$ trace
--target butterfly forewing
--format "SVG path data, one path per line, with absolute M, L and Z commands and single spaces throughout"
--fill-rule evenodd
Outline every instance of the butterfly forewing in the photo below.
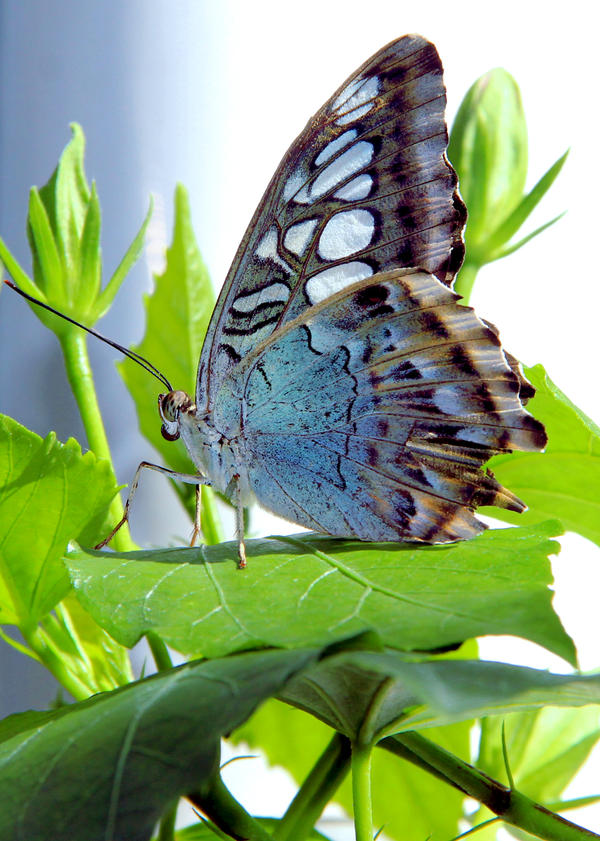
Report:
M 196 401 L 199 408 L 207 407 L 229 370 L 276 329 L 335 292 L 380 271 L 400 267 L 421 267 L 449 284 L 463 259 L 462 231 L 466 213 L 456 191 L 456 176 L 445 157 L 447 134 L 444 118 L 445 98 L 441 63 L 433 45 L 418 36 L 405 36 L 378 52 L 344 83 L 311 120 L 283 158 L 242 241 L 213 314 L 199 366 Z

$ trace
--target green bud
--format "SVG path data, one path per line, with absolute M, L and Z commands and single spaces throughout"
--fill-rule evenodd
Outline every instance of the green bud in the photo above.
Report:
M 40 189 L 33 187 L 30 192 L 27 232 L 32 253 L 33 280 L 23 271 L 0 238 L 0 258 L 18 286 L 28 293 L 87 326 L 92 326 L 109 307 L 126 275 L 141 253 L 145 232 L 152 210 L 152 203 L 141 228 L 113 276 L 105 288 L 101 290 L 102 266 L 100 242 L 101 220 L 100 207 L 95 185 L 89 186 L 84 169 L 85 138 L 79 124 L 71 124 L 72 138 L 65 148 L 49 181 Z M 34 307 L 37 317 L 60 337 L 77 328 L 49 314 L 45 311 Z
M 527 128 L 518 86 L 510 74 L 502 69 L 495 69 L 478 79 L 467 93 L 459 109 L 451 132 L 448 155 L 458 174 L 461 194 L 467 206 L 469 216 L 465 235 L 466 249 L 465 265 L 461 273 L 466 282 L 461 290 L 460 275 L 457 283 L 460 293 L 469 293 L 476 271 L 483 265 L 511 253 L 558 219 L 557 217 L 516 242 L 511 240 L 554 181 L 564 162 L 566 153 L 555 163 L 528 194 L 524 192 L 528 165 Z

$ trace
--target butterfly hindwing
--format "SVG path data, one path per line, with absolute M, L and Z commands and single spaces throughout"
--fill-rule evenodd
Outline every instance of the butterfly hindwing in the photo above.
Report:
M 519 380 L 510 367 L 493 331 L 434 276 L 415 270 L 395 270 L 364 280 L 334 295 L 275 332 L 234 369 L 224 383 L 214 423 L 228 436 L 237 437 L 240 399 L 243 406 L 243 458 L 254 494 L 264 506 L 317 531 L 374 540 L 413 539 L 438 542 L 470 537 L 484 529 L 472 513 L 477 505 L 491 504 L 520 511 L 524 504 L 481 468 L 493 454 L 507 449 L 538 450 L 545 444 L 544 427 L 523 409 L 519 396 Z
M 343 84 L 312 119 L 284 156 L 242 241 L 213 314 L 199 366 L 196 405 L 208 407 L 227 372 L 275 330 L 339 289 L 390 268 L 419 266 L 449 284 L 463 259 L 462 229 L 466 213 L 456 189 L 456 176 L 445 157 L 447 134 L 444 118 L 445 100 L 441 63 L 434 46 L 418 36 L 404 36 L 376 54 Z

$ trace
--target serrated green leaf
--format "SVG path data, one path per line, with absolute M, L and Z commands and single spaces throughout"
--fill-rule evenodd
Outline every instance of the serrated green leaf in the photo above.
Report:
M 140 345 L 134 348 L 167 376 L 176 388 L 184 390 L 193 396 L 200 352 L 214 303 L 214 294 L 194 237 L 187 194 L 180 184 L 175 192 L 175 218 L 172 244 L 167 251 L 167 265 L 164 273 L 156 279 L 156 287 L 152 296 L 146 298 L 146 333 Z M 128 358 L 117 366 L 135 402 L 141 431 L 170 467 L 181 472 L 195 472 L 182 442 L 167 442 L 160 434 L 160 423 L 156 408 L 158 388 L 155 379 Z
M 474 718 L 548 706 L 575 707 L 600 703 L 600 675 L 559 675 L 540 670 L 487 661 L 437 660 L 410 662 L 405 654 L 389 650 L 384 652 L 353 651 L 336 654 L 322 660 L 308 672 L 293 678 L 279 694 L 281 699 L 310 713 L 352 740 L 360 736 L 361 742 L 374 744 L 392 735 L 413 730 L 424 730 Z
M 147 841 L 158 818 L 177 795 L 198 789 L 218 767 L 220 736 L 242 723 L 262 701 L 276 693 L 291 675 L 313 663 L 318 651 L 272 651 L 248 653 L 220 661 L 188 664 L 119 689 L 49 713 L 27 713 L 10 717 L 0 724 L 0 837 L 17 841 L 46 841 L 51 838 L 73 841 L 103 841 L 120 838 L 129 841 Z
M 600 545 L 600 431 L 597 425 L 578 409 L 550 379 L 541 365 L 525 370 L 526 375 L 536 389 L 536 395 L 528 404 L 528 410 L 545 425 L 548 436 L 548 444 L 545 453 L 515 453 L 495 456 L 488 465 L 501 483 L 512 489 L 528 506 L 528 510 L 519 516 L 499 509 L 483 509 L 490 515 L 509 522 L 534 523 L 553 517 L 560 519 L 566 529 L 578 533 Z
M 83 455 L 77 442 L 73 439 L 61 445 L 52 433 L 44 440 L 10 418 L 0 415 L 0 622 L 25 626 L 37 623 L 70 589 L 69 579 L 61 559 L 69 538 L 99 539 L 106 508 L 115 491 L 108 464 L 97 461 L 91 451 Z
M 503 529 L 488 532 L 471 541 L 447 546 L 416 546 L 412 544 L 370 544 L 311 534 L 247 541 L 248 571 L 237 570 L 237 543 L 193 549 L 154 550 L 121 554 L 75 551 L 64 558 L 79 596 L 96 621 L 123 644 L 130 646 L 151 629 L 177 650 L 213 657 L 256 646 L 296 646 L 333 643 L 367 631 L 375 631 L 386 645 L 408 650 L 433 650 L 484 634 L 512 634 L 534 640 L 573 663 L 574 647 L 551 608 L 550 573 L 547 554 L 556 551 L 556 543 L 548 538 L 556 533 L 556 523 L 531 528 Z

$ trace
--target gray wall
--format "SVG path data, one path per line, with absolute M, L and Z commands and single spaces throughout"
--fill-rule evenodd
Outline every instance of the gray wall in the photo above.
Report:
M 218 104 L 210 94 L 211 67 L 215 64 L 222 22 L 216 3 L 183 3 L 174 15 L 172 3 L 112 0 L 83 4 L 79 0 L 9 0 L 0 5 L 0 233 L 26 270 L 31 267 L 25 225 L 29 187 L 45 183 L 70 136 L 69 122 L 81 122 L 87 138 L 86 171 L 97 182 L 103 215 L 102 245 L 106 277 L 112 273 L 144 217 L 151 191 L 158 195 L 158 224 L 163 207 L 166 236 L 170 237 L 172 196 L 176 181 L 183 180 L 193 196 L 214 192 L 216 137 L 206 128 L 218 118 Z M 0 296 L 0 409 L 43 436 L 53 428 L 61 441 L 72 435 L 85 445 L 85 435 L 64 374 L 60 349 L 53 335 L 43 328 L 24 302 L 5 288 Z M 134 409 L 114 366 L 115 352 L 93 341 L 90 350 L 99 395 L 120 481 L 129 482 L 141 458 L 153 458 L 148 446 L 138 433 Z M 0 642 L 0 717 L 28 706 L 44 707 L 54 695 L 55 685 L 43 668 Z M 116 305 L 101 323 L 101 331 L 126 345 L 139 340 L 143 331 L 142 291 L 150 287 L 148 268 L 142 258 L 122 287 Z M 172 513 L 174 534 L 188 528 L 163 480 L 155 494 L 142 487 L 133 530 L 146 545 L 162 540 L 154 526 L 166 505 Z M 203 210 L 195 208 L 196 229 L 200 231 L 211 222 L 206 201 Z

